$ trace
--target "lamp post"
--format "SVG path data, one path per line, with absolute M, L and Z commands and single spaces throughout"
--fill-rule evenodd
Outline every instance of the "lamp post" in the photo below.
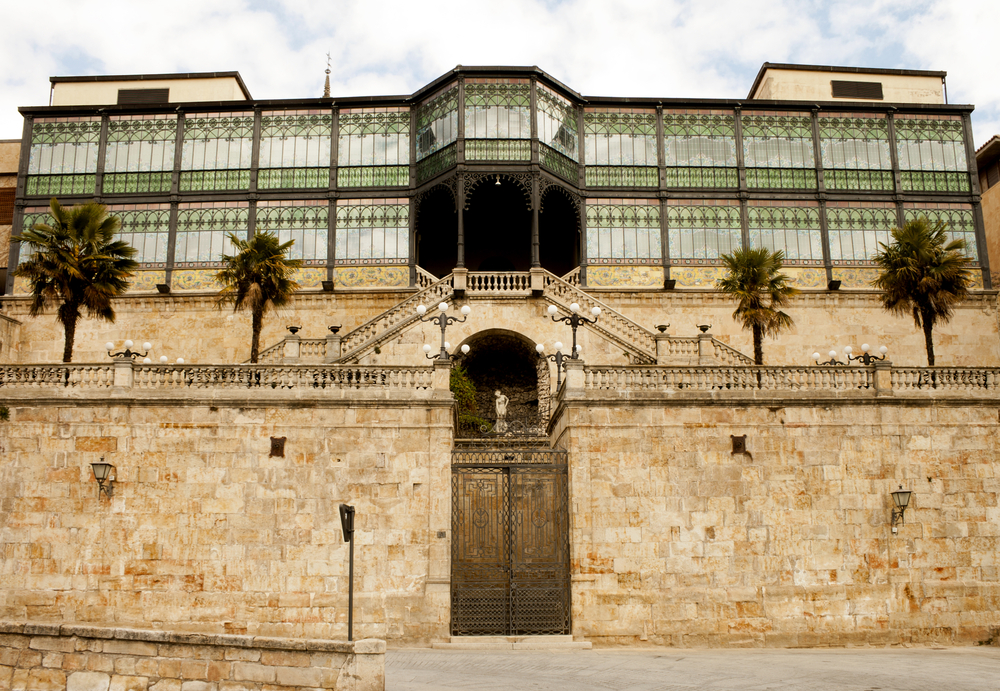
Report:
M 443 359 L 441 354 L 431 356 L 432 347 L 428 344 L 424 344 L 423 349 L 426 359 Z M 444 356 L 448 359 L 455 359 L 459 357 L 458 353 L 452 354 L 446 353 L 450 348 L 450 343 L 445 342 L 445 352 Z M 460 347 L 461 355 L 467 355 L 470 351 L 470 347 L 467 343 Z
M 878 361 L 882 361 L 886 359 L 887 355 L 887 346 L 882 346 L 879 348 L 880 358 L 870 354 L 870 348 L 869 344 L 866 343 L 862 344 L 862 354 L 859 356 L 852 356 L 852 350 L 850 346 L 845 347 L 844 351 L 848 358 L 848 362 L 860 360 L 864 366 L 871 365 Z
M 834 350 L 830 350 L 828 355 L 831 359 L 825 362 L 820 362 L 821 356 L 819 352 L 813 352 L 813 358 L 818 366 L 842 366 L 846 364 L 837 360 L 837 352 Z
M 424 317 L 428 309 L 423 305 L 417 306 L 417 313 L 421 322 L 432 322 L 439 325 L 441 330 L 441 347 L 439 355 L 435 359 L 450 360 L 451 356 L 448 353 L 448 346 L 445 338 L 447 326 L 456 323 L 464 323 L 471 312 L 471 308 L 467 304 L 461 308 L 462 319 L 447 315 L 448 303 L 442 302 L 438 305 L 439 315 L 432 317 Z M 429 349 L 425 346 L 425 353 L 429 353 Z M 469 352 L 465 350 L 462 352 Z
M 109 357 L 134 360 L 137 356 L 145 358 L 151 348 L 151 344 L 147 342 L 142 343 L 142 348 L 145 352 L 140 353 L 131 349 L 134 345 L 133 340 L 126 340 L 123 345 L 125 350 L 115 353 L 111 352 L 115 347 L 113 342 L 107 342 L 104 347 L 108 352 Z
M 561 351 L 563 347 L 562 343 L 558 341 L 554 343 L 555 353 L 546 355 L 544 352 L 544 344 L 536 344 L 536 350 L 540 357 L 553 361 L 556 365 L 557 373 L 557 393 L 561 386 L 561 372 L 563 368 L 563 361 L 571 356 L 564 355 Z M 577 353 L 580 350 L 578 346 Z
M 581 348 L 577 346 L 577 330 L 581 324 L 592 324 L 596 323 L 601 313 L 601 309 L 595 306 L 591 309 L 592 319 L 589 319 L 579 314 L 580 306 L 575 302 L 570 305 L 571 316 L 556 316 L 559 309 L 554 305 L 549 305 L 547 312 L 553 322 L 561 322 L 569 324 L 571 326 L 573 337 L 573 342 L 570 355 L 568 357 L 572 359 L 578 359 Z
M 353 641 L 353 582 L 354 560 L 354 543 L 353 539 L 355 508 L 351 506 L 343 503 L 339 505 L 339 510 L 342 526 L 342 530 L 344 541 L 350 543 L 349 554 L 349 590 L 348 613 L 348 641 Z

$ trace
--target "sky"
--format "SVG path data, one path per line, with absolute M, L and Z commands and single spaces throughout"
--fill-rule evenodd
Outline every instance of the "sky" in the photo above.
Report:
M 412 93 L 458 65 L 536 65 L 582 95 L 678 98 L 745 98 L 763 62 L 777 62 L 946 71 L 949 103 L 974 104 L 973 128 L 977 148 L 1000 131 L 1000 78 L 998 74 L 996 32 L 1000 19 L 999 0 L 654 0 L 506 0 L 486 3 L 445 0 L 354 2 L 338 0 L 49 0 L 42 5 L 20 0 L 0 0 L 8 30 L 0 46 L 0 139 L 20 139 L 23 125 L 18 106 L 48 104 L 50 76 L 184 72 L 239 71 L 255 99 L 321 96 L 328 51 L 332 57 L 331 89 L 333 97 Z

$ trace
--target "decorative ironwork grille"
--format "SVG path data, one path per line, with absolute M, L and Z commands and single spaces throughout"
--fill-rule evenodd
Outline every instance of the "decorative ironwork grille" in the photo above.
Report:
M 896 209 L 894 205 L 888 204 L 857 202 L 828 202 L 826 212 L 831 261 L 836 264 L 870 263 L 875 253 L 880 251 L 880 243 L 891 243 L 891 231 L 897 224 Z
M 416 176 L 419 183 L 432 178 L 445 171 L 457 165 L 457 146 L 453 143 L 418 162 L 416 168 Z
M 281 243 L 295 241 L 288 253 L 289 258 L 303 260 L 306 265 L 325 265 L 327 261 L 329 208 L 326 200 L 308 200 L 306 201 L 262 201 L 257 204 L 255 232 L 268 231 L 275 233 Z
M 401 107 L 367 109 L 345 109 L 341 111 L 339 122 L 338 167 L 338 186 L 345 187 L 406 186 L 409 182 L 409 147 L 410 115 L 408 109 Z
M 337 211 L 336 252 L 337 264 L 392 264 L 407 263 L 409 255 L 409 204 L 407 199 L 382 199 L 375 203 L 365 200 L 338 200 Z
M 108 212 L 121 220 L 121 229 L 116 235 L 116 239 L 125 241 L 138 251 L 134 259 L 146 268 L 163 268 L 167 260 L 170 208 L 170 204 L 139 204 L 137 205 L 114 205 L 108 207 Z
M 748 187 L 775 188 L 816 188 L 815 156 L 812 135 L 812 119 L 806 116 L 746 113 L 742 120 L 743 129 L 742 134 L 747 183 Z
M 820 219 L 820 211 L 818 206 L 806 206 L 798 202 L 783 203 L 774 201 L 762 202 L 750 201 L 748 205 L 748 222 L 751 248 L 765 247 L 772 251 L 783 250 L 786 261 L 803 264 L 821 264 L 823 260 L 823 243 Z
M 896 143 L 899 161 L 902 191 L 968 192 L 970 188 L 964 139 L 964 129 L 961 119 L 947 116 L 929 117 L 922 119 L 900 115 L 895 120 Z
M 110 117 L 106 149 L 103 188 L 103 193 L 146 193 L 169 192 L 171 187 L 177 129 L 177 117 L 173 114 L 148 114 L 144 115 L 116 115 Z
M 179 206 L 174 258 L 176 266 L 200 265 L 221 266 L 222 253 L 234 251 L 228 236 L 230 232 L 240 237 L 246 239 L 248 231 L 249 209 L 247 203 L 235 202 L 183 203 Z
M 467 80 L 465 87 L 465 135 L 467 139 L 530 139 L 531 134 L 530 121 L 530 82 L 525 79 L 491 79 L 480 82 L 476 80 Z
M 537 130 L 539 142 L 565 157 L 576 163 L 579 159 L 578 130 L 577 113 L 572 103 L 539 83 L 536 90 L 537 96 Z M 543 159 L 543 165 L 547 165 Z M 560 172 L 557 168 L 554 172 Z
M 658 264 L 662 262 L 659 200 L 645 199 L 611 199 L 586 204 L 587 234 L 587 256 L 589 261 L 608 261 L 616 263 L 635 263 Z
M 658 186 L 656 130 L 656 115 L 653 111 L 607 108 L 587 108 L 584 115 L 585 178 L 587 186 Z
M 678 111 L 664 113 L 663 117 L 666 176 L 666 186 L 671 187 L 738 187 L 735 117 L 731 112 L 698 112 Z
M 832 190 L 893 190 L 893 178 L 888 123 L 885 117 L 850 114 L 838 117 L 820 113 L 819 122 L 821 161 L 823 165 L 825 186 Z
M 973 211 L 971 206 L 963 204 L 932 203 L 906 204 L 904 210 L 904 221 L 909 222 L 921 216 L 926 216 L 931 223 L 944 222 L 948 227 L 946 233 L 949 239 L 961 239 L 966 241 L 965 254 L 972 262 L 979 262 L 978 244 L 977 244 Z
M 47 207 L 33 207 L 25 209 L 22 219 L 21 232 L 31 228 L 36 224 L 40 223 L 50 225 L 52 221 L 49 208 Z M 25 243 L 20 243 L 17 263 L 18 265 L 28 260 L 36 250 L 32 245 Z
M 736 200 L 725 200 L 702 202 L 671 200 L 667 207 L 668 248 L 671 260 L 718 260 L 722 254 L 729 254 L 742 245 L 740 205 Z
M 446 91 L 436 96 L 419 107 L 416 112 L 416 154 L 417 162 L 457 141 L 458 131 L 458 86 L 452 86 Z
M 26 194 L 52 196 L 68 194 L 95 194 L 98 152 L 101 129 L 101 118 L 38 118 L 33 122 L 26 185 Z
M 567 452 L 561 450 L 542 448 L 454 451 L 452 461 L 452 532 L 451 635 L 557 635 L 570 633 Z
M 328 187 L 329 183 L 329 171 L 332 136 L 332 116 L 328 111 L 314 110 L 298 110 L 294 111 L 267 111 L 262 114 L 258 182 L 258 189 L 286 189 Z
M 184 136 L 180 177 L 180 191 L 245 189 L 249 187 L 253 140 L 254 116 L 247 113 L 205 113 L 187 115 L 184 122 Z

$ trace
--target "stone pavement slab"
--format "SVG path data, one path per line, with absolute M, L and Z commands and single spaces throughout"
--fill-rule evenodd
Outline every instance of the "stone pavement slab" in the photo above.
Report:
M 736 649 L 714 650 L 668 649 L 568 651 L 466 651 L 415 649 L 389 650 L 386 656 L 386 691 L 449 691 L 453 690 L 502 691 L 691 691 L 695 690 L 772 691 L 791 689 L 798 691 L 1000 691 L 1000 648 L 994 647 L 854 649 Z

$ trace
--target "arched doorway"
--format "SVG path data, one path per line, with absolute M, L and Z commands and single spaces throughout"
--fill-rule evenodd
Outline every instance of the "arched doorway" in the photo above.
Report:
M 576 204 L 572 199 L 569 192 L 553 186 L 547 189 L 543 197 L 539 217 L 539 249 L 541 266 L 558 276 L 562 276 L 580 265 L 580 225 Z
M 464 219 L 465 249 L 465 265 L 471 271 L 529 271 L 531 264 L 531 213 L 523 190 L 514 182 L 500 175 L 489 177 L 472 189 Z
M 417 210 L 416 229 L 416 261 L 417 265 L 440 278 L 452 272 L 457 262 L 457 216 L 454 198 L 449 190 L 442 186 L 431 189 L 421 199 Z
M 492 424 L 497 420 L 496 402 L 498 390 L 507 399 L 506 410 L 506 421 L 524 427 L 543 429 L 548 420 L 549 402 L 549 371 L 546 361 L 540 358 L 530 341 L 513 332 L 501 330 L 490 330 L 476 334 L 465 342 L 470 345 L 470 353 L 459 362 L 476 389 L 476 416 Z M 455 436 L 462 436 L 462 430 L 458 430 Z

